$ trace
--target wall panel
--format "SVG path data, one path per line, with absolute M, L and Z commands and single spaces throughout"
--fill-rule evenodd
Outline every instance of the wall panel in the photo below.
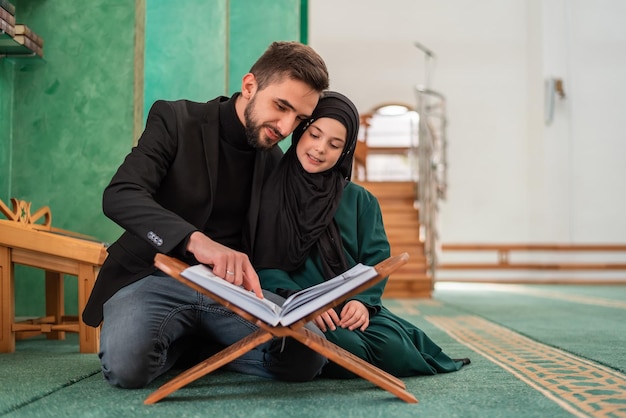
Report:
M 160 0 L 162 1 L 148 1 L 146 7 L 144 119 L 155 100 L 160 99 L 172 100 L 183 99 L 204 102 L 218 95 L 224 95 L 226 91 L 227 5 L 227 0 L 201 1 L 187 1 L 183 2 Z
M 228 77 L 229 94 L 240 90 L 242 76 L 247 73 L 254 62 L 273 41 L 300 41 L 300 10 L 301 4 L 300 0 L 230 0 L 229 56 Z

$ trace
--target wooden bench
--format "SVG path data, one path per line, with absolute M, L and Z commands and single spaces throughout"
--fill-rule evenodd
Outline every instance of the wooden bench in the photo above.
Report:
M 66 331 L 79 333 L 80 353 L 94 353 L 98 351 L 99 343 L 99 329 L 89 327 L 77 316 L 65 316 L 64 311 L 64 274 L 76 276 L 78 280 L 78 312 L 81 313 L 93 288 L 97 274 L 107 255 L 105 244 L 84 235 L 51 227 L 51 211 L 47 206 L 40 209 L 31 215 L 29 202 L 12 198 L 12 211 L 0 199 L 0 211 L 8 218 L 0 220 L 0 352 L 14 352 L 16 337 L 28 337 L 46 332 L 48 339 L 63 339 Z M 15 320 L 15 305 L 14 264 L 20 264 L 45 270 L 45 317 L 20 321 Z M 36 223 L 43 218 L 43 224 Z
M 442 254 L 461 253 L 465 257 L 463 261 L 446 261 L 437 264 L 437 271 L 528 271 L 533 272 L 560 271 L 579 272 L 583 271 L 608 272 L 626 271 L 626 261 L 615 261 L 598 260 L 588 261 L 557 259 L 565 254 L 580 256 L 585 253 L 605 256 L 609 253 L 617 255 L 622 259 L 626 260 L 626 245 L 620 244 L 554 244 L 441 244 Z M 477 253 L 494 253 L 493 261 L 464 261 Z M 512 261 L 512 254 L 519 256 L 525 255 L 525 261 Z M 626 283 L 623 279 L 607 281 L 611 283 L 615 282 Z M 477 279 L 471 281 L 490 281 L 483 279 Z M 600 283 L 597 279 L 589 282 Z M 545 257 L 539 257 L 540 252 Z

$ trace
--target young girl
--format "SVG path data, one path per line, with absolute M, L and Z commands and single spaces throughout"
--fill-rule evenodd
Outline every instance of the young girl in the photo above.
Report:
M 365 188 L 350 182 L 354 149 L 356 145 L 359 123 L 358 111 L 350 100 L 337 92 L 328 92 L 320 100 L 309 122 L 294 130 L 291 146 L 264 187 L 252 255 L 252 263 L 258 272 L 262 287 L 285 297 L 298 290 L 309 287 L 336 276 L 358 263 L 374 265 L 390 256 L 390 247 L 386 235 L 378 202 Z M 340 307 L 328 310 L 313 321 L 324 332 L 327 339 L 380 368 L 396 376 L 428 375 L 459 370 L 469 359 L 452 360 L 420 329 L 386 309 L 382 304 L 381 297 L 387 279 L 350 299 Z M 322 371 L 323 376 L 342 378 L 355 377 L 351 372 L 329 361 Z

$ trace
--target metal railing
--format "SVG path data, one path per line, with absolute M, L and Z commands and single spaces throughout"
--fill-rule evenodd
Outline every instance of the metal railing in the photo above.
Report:
M 416 109 L 419 115 L 419 138 L 417 146 L 411 150 L 418 162 L 417 167 L 417 188 L 420 228 L 420 239 L 424 244 L 424 249 L 428 271 L 434 281 L 437 262 L 438 224 L 437 219 L 440 200 L 445 200 L 447 192 L 447 171 L 446 102 L 445 97 L 440 93 L 422 86 L 415 86 L 417 104 Z

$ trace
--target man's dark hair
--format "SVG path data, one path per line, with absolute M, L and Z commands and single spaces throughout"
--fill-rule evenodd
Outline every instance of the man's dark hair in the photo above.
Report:
M 255 75 L 258 85 L 258 89 L 261 90 L 269 84 L 280 80 L 285 77 L 295 80 L 301 81 L 308 85 L 316 91 L 321 92 L 329 88 L 329 78 L 327 68 L 323 59 L 311 47 L 298 42 L 288 41 L 281 41 L 279 42 L 273 42 L 259 59 L 253 65 L 249 72 Z

